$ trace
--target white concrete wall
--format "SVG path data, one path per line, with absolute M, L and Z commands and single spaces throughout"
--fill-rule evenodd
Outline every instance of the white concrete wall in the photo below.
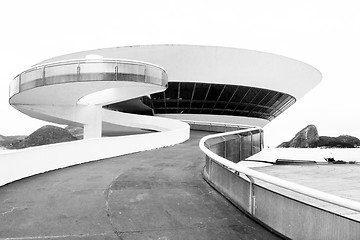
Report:
M 208 122 L 224 124 L 224 123 L 240 125 L 256 126 L 263 127 L 270 122 L 269 121 L 269 120 L 257 118 L 247 117 L 235 116 L 219 115 L 197 114 L 158 114 L 157 116 L 181 120 L 182 121 L 197 121 Z
M 254 169 L 250 169 L 240 163 L 235 163 L 226 159 L 216 151 L 211 150 L 218 142 L 212 145 L 209 140 L 206 145 L 205 142 L 211 138 L 234 134 L 235 133 L 229 132 L 225 134 L 216 134 L 204 137 L 200 141 L 199 145 L 202 151 L 208 156 L 205 161 L 206 165 L 204 169 L 203 175 L 206 180 L 223 195 L 234 204 L 265 225 L 290 239 L 358 239 L 360 235 L 360 226 L 359 221 L 333 212 L 335 206 L 344 208 L 341 212 L 354 213 L 359 212 L 360 206 L 358 202 L 332 195 L 258 172 Z M 278 186 L 284 190 L 278 193 Z M 319 201 L 327 202 L 326 207 Z M 295 150 L 288 148 L 289 151 Z M 270 185 L 274 186 L 269 188 Z
M 189 127 L 187 123 L 182 122 L 178 120 L 161 117 L 148 116 L 144 115 L 139 115 L 120 112 L 113 111 L 105 109 L 102 109 L 102 120 L 105 122 L 117 125 L 136 128 L 147 129 L 157 131 L 167 131 L 177 129 L 183 129 Z
M 0 186 L 17 180 L 37 174 L 74 165 L 131 153 L 169 146 L 186 141 L 189 137 L 189 127 L 183 124 L 183 128 L 178 128 L 169 131 L 127 136 L 102 138 L 98 138 L 41 146 L 20 150 L 6 151 L 0 155 Z

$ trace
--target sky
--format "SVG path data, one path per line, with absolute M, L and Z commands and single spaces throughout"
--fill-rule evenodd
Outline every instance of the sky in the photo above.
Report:
M 129 1 L 55 0 L 13 0 L 0 2 L 0 68 L 1 72 L 0 89 L 0 135 L 20 135 L 29 134 L 38 128 L 48 123 L 33 119 L 17 111 L 8 104 L 8 84 L 16 75 L 42 60 L 69 53 L 100 48 L 147 44 L 190 44 L 219 46 L 241 48 L 278 54 L 308 63 L 319 70 L 323 77 L 322 82 L 281 115 L 264 127 L 266 146 L 274 146 L 291 139 L 298 131 L 310 124 L 315 124 L 320 135 L 335 136 L 347 134 L 360 138 L 360 115 L 359 111 L 360 77 L 360 2 L 347 0 L 339 1 L 306 0 L 296 1 L 281 0 L 223 1 L 187 0 L 159 1 L 133 0 Z

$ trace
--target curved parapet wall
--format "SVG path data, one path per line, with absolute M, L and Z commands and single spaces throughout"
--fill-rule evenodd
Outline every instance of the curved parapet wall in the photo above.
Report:
M 244 162 L 237 163 L 262 149 L 262 130 L 258 128 L 249 128 L 249 129 L 211 135 L 207 136 L 200 140 L 199 146 L 205 154 L 205 167 L 203 173 L 204 178 L 218 191 L 246 213 L 266 226 L 291 239 L 357 239 L 360 235 L 360 221 L 331 212 L 335 206 L 346 209 L 350 213 L 357 215 L 360 211 L 360 203 L 316 190 L 261 173 L 255 170 L 245 167 Z M 311 199 L 308 204 L 304 200 L 304 195 Z M 314 200 L 322 201 L 322 204 L 314 205 Z M 294 193 L 301 194 L 301 198 L 294 198 Z M 279 188 L 288 190 L 278 194 Z M 324 202 L 328 203 L 329 207 L 324 207 Z
M 162 129 L 167 131 L 135 135 L 99 138 L 95 138 L 34 147 L 2 153 L 0 155 L 0 186 L 27 177 L 53 170 L 84 163 L 133 153 L 174 145 L 187 140 L 189 137 L 189 126 L 181 122 L 168 119 L 154 117 L 153 119 L 147 118 L 148 124 L 158 125 L 162 125 Z M 131 126 L 139 125 L 139 120 L 138 118 L 132 118 L 132 120 L 136 120 L 138 123 L 130 123 Z

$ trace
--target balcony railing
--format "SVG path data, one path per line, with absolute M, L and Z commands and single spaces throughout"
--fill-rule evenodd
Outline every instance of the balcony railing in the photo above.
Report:
M 88 81 L 129 81 L 142 82 L 167 87 L 167 75 L 164 69 L 158 66 L 149 63 L 116 59 L 76 59 L 74 60 L 60 61 L 41 65 L 37 65 L 17 75 L 10 83 L 10 98 L 20 92 L 37 87 L 62 83 Z

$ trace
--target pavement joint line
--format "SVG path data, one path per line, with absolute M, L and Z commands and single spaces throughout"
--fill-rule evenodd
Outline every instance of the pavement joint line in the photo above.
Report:
M 120 236 L 119 230 L 118 232 L 112 220 L 111 215 L 111 211 L 109 203 L 110 196 L 113 190 L 111 189 L 113 185 L 117 179 L 119 177 L 116 177 L 104 191 L 105 199 L 105 209 L 107 217 L 113 230 L 113 232 L 120 240 L 124 239 Z
M 17 209 L 24 210 L 28 208 L 26 207 L 12 207 L 12 209 L 8 211 L 3 212 L 1 213 L 3 216 L 7 214 L 11 213 L 15 210 Z
M 124 234 L 141 233 L 149 232 L 166 231 L 178 230 L 195 229 L 207 229 L 211 227 L 206 225 L 208 224 L 202 223 L 198 223 L 196 224 L 194 224 L 194 226 L 173 227 L 167 228 L 157 228 L 153 229 L 137 230 L 122 231 L 118 231 L 119 234 Z M 241 226 L 235 224 L 231 226 Z M 219 228 L 221 227 L 223 226 L 219 226 Z M 213 228 L 212 226 L 211 228 Z M 0 240 L 2 240 L 1 238 Z
M 73 237 L 81 238 L 88 237 L 105 236 L 109 234 L 109 233 L 104 232 L 106 233 L 92 234 L 85 234 L 67 235 L 60 235 L 44 236 L 26 237 L 14 237 L 4 238 L 0 238 L 0 240 L 25 240 L 42 239 L 57 239 Z
M 23 192 L 34 191 L 33 189 L 27 190 L 14 190 L 10 189 L 2 190 L 1 187 L 2 187 L 4 186 L 0 186 L 0 193 L 3 191 L 4 192 Z M 107 189 L 103 188 L 86 188 L 88 189 L 83 189 L 81 190 L 90 191 L 103 191 Z M 71 189 L 73 190 L 63 191 L 66 192 L 73 192 L 78 190 L 75 189 Z M 6 199 L 3 201 L 7 200 L 9 199 Z

